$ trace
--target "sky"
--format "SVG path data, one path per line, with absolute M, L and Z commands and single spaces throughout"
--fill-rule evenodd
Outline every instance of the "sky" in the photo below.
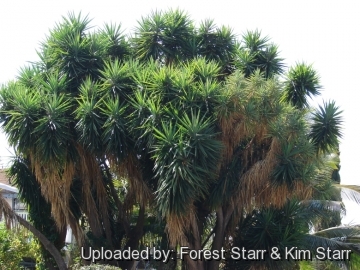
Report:
M 91 25 L 101 27 L 106 22 L 120 23 L 125 32 L 132 32 L 140 19 L 155 10 L 166 10 L 170 8 L 178 8 L 187 11 L 196 24 L 207 18 L 213 19 L 218 26 L 230 26 L 240 39 L 244 31 L 257 29 L 279 46 L 280 54 L 288 68 L 298 62 L 305 62 L 313 65 L 320 75 L 322 88 L 321 97 L 313 100 L 312 105 L 322 104 L 323 101 L 335 100 L 337 105 L 343 110 L 343 136 L 340 146 L 341 169 L 340 173 L 343 184 L 360 185 L 360 178 L 357 172 L 359 162 L 360 144 L 356 143 L 360 134 L 358 93 L 360 85 L 357 80 L 360 75 L 360 2 L 356 0 L 322 1 L 305 0 L 301 1 L 276 0 L 238 1 L 196 1 L 192 0 L 172 1 L 115 1 L 105 0 L 99 1 L 69 0 L 34 0 L 30 1 L 10 0 L 1 0 L 0 9 L 0 85 L 15 78 L 19 69 L 28 62 L 38 60 L 36 50 L 51 28 L 69 12 L 87 14 L 93 19 Z M 4 135 L 0 131 L 0 168 L 7 165 L 8 158 L 11 154 Z M 360 224 L 360 216 L 355 214 L 360 208 L 354 203 L 347 203 L 348 213 L 344 223 L 356 222 Z

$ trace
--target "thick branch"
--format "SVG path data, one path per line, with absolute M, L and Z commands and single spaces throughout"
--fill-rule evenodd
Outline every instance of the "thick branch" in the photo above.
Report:
M 194 238 L 194 246 L 196 250 L 201 250 L 201 239 L 198 228 L 198 223 L 197 225 L 196 218 L 194 217 L 190 219 L 190 222 Z M 203 270 L 204 268 L 204 264 L 202 260 L 198 260 L 197 263 L 197 270 Z
M 105 166 L 106 170 L 106 174 L 109 180 L 109 185 L 112 197 L 113 197 L 116 205 L 118 209 L 118 222 L 121 220 L 124 227 L 124 229 L 127 235 L 129 235 L 130 231 L 130 225 L 128 219 L 125 214 L 123 208 L 124 210 L 123 205 L 119 198 L 114 186 L 112 179 L 111 174 L 107 165 L 104 161 L 103 164 Z
M 58 267 L 59 267 L 59 270 L 64 270 L 68 269 L 60 253 L 52 243 L 39 231 L 34 227 L 27 221 L 21 217 L 17 215 L 16 216 L 16 217 L 19 223 L 34 234 L 39 240 L 43 245 L 46 250 L 51 254 L 56 262 Z
M 35 237 L 37 237 L 47 251 L 51 254 L 55 261 L 59 269 L 60 270 L 67 270 L 67 267 L 58 249 L 39 231 L 30 223 L 18 215 L 12 210 L 10 206 L 0 194 L 0 213 L 4 214 L 5 219 L 12 222 L 18 222 L 24 227 L 33 233 Z
M 217 216 L 215 228 L 215 234 L 212 246 L 212 251 L 218 250 L 217 251 L 221 250 L 224 240 L 225 236 L 224 235 L 225 230 L 224 221 L 224 216 L 222 207 L 219 207 L 216 211 L 216 216 Z M 220 261 L 214 260 L 210 261 L 209 260 L 208 269 L 209 270 L 218 270 L 219 268 Z
M 145 219 L 145 208 L 144 206 L 140 206 L 139 213 L 136 225 L 131 231 L 129 235 L 129 239 L 126 245 L 125 249 L 129 247 L 132 251 L 138 248 L 139 242 L 141 238 L 143 235 L 143 230 Z M 125 261 L 124 263 L 125 269 L 132 269 L 132 267 L 134 263 L 134 261 Z

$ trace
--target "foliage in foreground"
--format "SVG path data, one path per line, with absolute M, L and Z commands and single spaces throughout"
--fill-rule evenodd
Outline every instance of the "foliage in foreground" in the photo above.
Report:
M 32 258 L 39 262 L 43 259 L 41 257 L 40 246 L 32 234 L 25 229 L 21 227 L 15 228 L 12 230 L 7 230 L 3 222 L 0 222 L 0 269 L 6 269 L 2 266 L 6 266 L 7 270 L 19 270 L 19 264 L 23 257 L 27 257 Z

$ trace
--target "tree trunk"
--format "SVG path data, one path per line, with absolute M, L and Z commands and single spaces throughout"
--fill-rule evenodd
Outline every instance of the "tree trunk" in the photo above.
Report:
M 129 246 L 131 250 L 134 250 L 138 248 L 139 242 L 143 235 L 143 228 L 145 220 L 145 206 L 140 206 L 139 213 L 136 226 L 135 226 L 131 232 L 131 235 L 125 247 L 126 250 Z M 136 262 L 137 261 L 132 260 L 130 261 L 124 261 L 121 266 L 125 269 L 132 269 L 132 268 Z
M 190 221 L 190 224 L 192 229 L 194 240 L 194 245 L 195 250 L 200 250 L 202 249 L 201 244 L 201 237 L 199 232 L 198 223 L 196 220 L 196 219 L 195 215 Z M 204 262 L 203 260 L 200 260 L 196 261 L 196 270 L 204 270 Z
M 123 224 L 124 229 L 127 235 L 131 234 L 130 233 L 130 225 L 127 217 L 123 209 L 124 209 L 123 205 L 118 196 L 113 183 L 111 174 L 109 168 L 106 163 L 105 161 L 101 163 L 103 164 L 103 165 L 106 169 L 105 171 L 107 176 L 111 194 L 118 209 L 118 215 L 117 222 Z
M 216 212 L 217 219 L 216 220 L 215 230 L 215 234 L 212 246 L 212 251 L 217 250 L 217 251 L 221 250 L 224 240 L 225 236 L 224 235 L 225 232 L 224 215 L 222 207 L 219 207 Z M 213 260 L 208 262 L 208 265 L 207 270 L 219 270 L 220 260 Z
M 67 266 L 66 266 L 65 262 L 60 253 L 54 245 L 39 231 L 27 221 L 21 217 L 15 214 L 17 219 L 19 223 L 34 234 L 43 245 L 46 250 L 52 255 L 57 264 L 59 269 L 62 270 L 67 270 Z

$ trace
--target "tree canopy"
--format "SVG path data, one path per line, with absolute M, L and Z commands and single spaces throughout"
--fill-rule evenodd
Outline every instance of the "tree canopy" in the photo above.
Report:
M 324 157 L 338 150 L 338 139 L 341 135 L 341 112 L 333 101 L 326 102 L 317 109 L 310 107 L 308 98 L 320 94 L 319 76 L 312 65 L 300 63 L 286 71 L 284 60 L 279 56 L 278 47 L 258 31 L 246 31 L 239 41 L 230 28 L 216 25 L 213 20 L 204 20 L 197 28 L 188 14 L 179 10 L 169 10 L 165 12 L 155 12 L 141 19 L 132 35 L 124 35 L 119 24 L 107 24 L 101 29 L 91 29 L 89 16 L 69 14 L 49 32 L 38 51 L 39 61 L 21 69 L 16 80 L 3 86 L 0 95 L 0 122 L 18 157 L 17 170 L 12 171 L 13 178 L 23 177 L 23 169 L 37 180 L 43 198 L 51 207 L 52 218 L 60 230 L 69 224 L 80 246 L 113 249 L 140 249 L 147 245 L 176 250 L 180 245 L 195 249 L 221 250 L 237 243 L 253 248 L 301 244 L 310 248 L 306 237 L 312 222 L 320 215 L 320 211 L 311 212 L 309 205 L 303 202 L 316 199 L 316 190 L 332 177 Z M 261 235 L 265 228 L 255 225 L 263 220 L 282 223 L 281 230 L 273 233 L 293 232 L 297 236 L 286 238 L 289 234 L 267 243 Z M 220 264 L 231 265 L 231 260 L 193 261 L 187 255 L 183 264 L 190 269 L 218 269 Z M 297 264 L 297 262 L 263 262 L 262 268 L 282 267 L 282 263 Z M 106 262 L 130 269 L 132 261 Z M 17 181 L 26 195 L 27 181 Z M 254 234 L 259 237 L 249 242 L 247 237 Z M 170 269 L 174 269 L 176 262 L 170 262 Z M 34 207 L 29 198 L 30 208 Z M 340 247 L 346 244 L 337 242 Z

